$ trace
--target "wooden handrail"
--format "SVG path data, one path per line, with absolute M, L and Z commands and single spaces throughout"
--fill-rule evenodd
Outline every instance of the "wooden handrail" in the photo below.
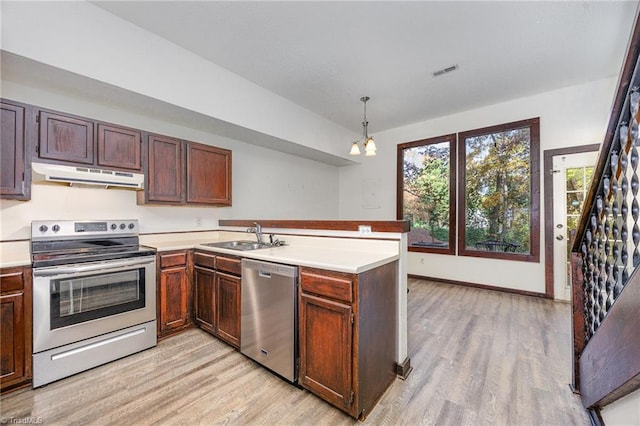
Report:
M 410 222 L 405 220 L 389 221 L 373 221 L 367 220 L 355 221 L 333 220 L 288 220 L 246 219 L 242 220 L 234 219 L 228 219 L 226 220 L 219 220 L 219 226 L 242 227 L 252 227 L 254 222 L 259 222 L 263 227 L 272 228 L 294 229 L 317 230 L 359 231 L 359 225 L 371 226 L 371 232 L 377 232 L 406 233 L 410 232 Z

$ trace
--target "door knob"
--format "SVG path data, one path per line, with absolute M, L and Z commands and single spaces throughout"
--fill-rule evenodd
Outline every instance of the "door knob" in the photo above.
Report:
M 564 238 L 564 236 L 563 235 L 560 235 L 556 236 L 556 238 L 558 241 L 562 241 Z

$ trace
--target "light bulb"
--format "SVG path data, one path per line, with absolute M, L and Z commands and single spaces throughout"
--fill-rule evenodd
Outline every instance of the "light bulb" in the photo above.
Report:
M 349 155 L 360 155 L 361 153 L 359 146 L 357 141 L 353 142 Z
M 376 154 L 377 149 L 374 141 L 372 137 L 370 137 L 366 140 L 365 145 L 365 155 L 368 156 L 375 156 Z

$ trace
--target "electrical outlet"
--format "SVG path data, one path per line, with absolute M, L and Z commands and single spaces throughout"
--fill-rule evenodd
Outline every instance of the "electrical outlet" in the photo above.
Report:
M 372 232 L 371 227 L 372 226 L 366 225 L 359 225 L 358 229 L 360 234 L 369 234 Z
M 201 227 L 202 225 L 202 219 L 201 217 L 197 217 L 195 218 L 196 224 L 197 227 Z
M 420 259 L 420 264 L 424 264 L 424 259 L 422 256 Z

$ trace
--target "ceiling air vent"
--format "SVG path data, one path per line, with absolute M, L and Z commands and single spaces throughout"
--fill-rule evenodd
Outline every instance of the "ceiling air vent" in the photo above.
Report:
M 444 74 L 449 73 L 458 69 L 458 65 L 456 64 L 434 72 L 431 74 L 435 77 L 437 77 Z

